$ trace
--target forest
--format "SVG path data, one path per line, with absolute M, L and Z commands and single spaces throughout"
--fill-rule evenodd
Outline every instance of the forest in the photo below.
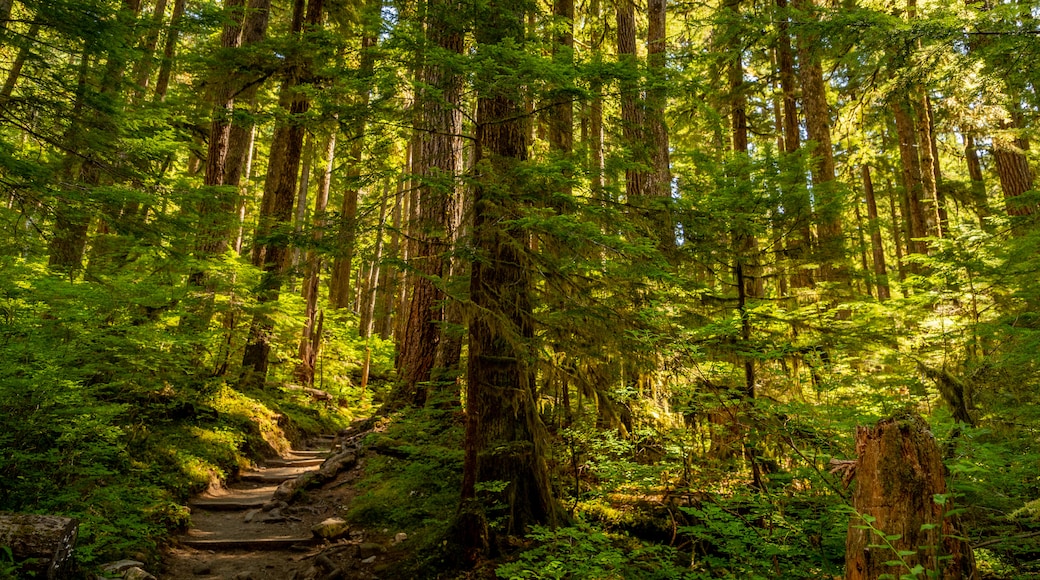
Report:
M 340 514 L 354 528 L 400 534 L 383 569 L 325 577 L 634 579 L 781 578 L 1040 578 L 1040 194 L 1034 181 L 1040 157 L 1031 146 L 1040 129 L 1040 6 L 1022 0 L 0 0 L 0 513 L 74 517 L 80 527 L 67 578 L 96 578 L 105 563 L 133 557 L 162 579 L 166 553 L 196 516 L 190 498 L 321 437 L 351 435 L 361 458 Z M 914 475 L 913 444 L 934 461 L 909 492 L 932 519 L 891 530 L 856 498 Z M 890 423 L 907 433 L 901 459 L 880 459 L 875 482 L 867 472 L 867 432 Z M 0 532 L 0 579 L 37 576 Z M 857 536 L 872 576 L 852 557 Z

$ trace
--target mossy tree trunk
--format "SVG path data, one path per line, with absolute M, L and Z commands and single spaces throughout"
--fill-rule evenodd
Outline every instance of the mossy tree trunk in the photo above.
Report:
M 477 185 L 474 192 L 473 247 L 476 254 L 471 273 L 470 296 L 475 312 L 469 326 L 469 360 L 466 397 L 467 417 L 461 511 L 458 524 L 460 544 L 468 560 L 474 561 L 493 547 L 495 533 L 523 534 L 531 525 L 553 521 L 558 513 L 544 461 L 545 429 L 538 412 L 533 366 L 532 268 L 528 254 L 529 234 L 519 223 L 525 208 L 536 201 L 524 181 L 522 166 L 527 157 L 526 120 L 523 114 L 523 79 L 517 78 L 515 84 L 498 81 L 515 74 L 508 46 L 523 41 L 525 5 L 493 1 L 474 27 L 478 51 L 498 52 L 495 65 L 478 82 L 476 158 Z M 501 527 L 489 528 L 490 520 L 501 520 Z
M 947 492 L 941 453 L 925 421 L 915 414 L 904 414 L 879 421 L 873 428 L 859 427 L 856 436 L 856 487 L 853 497 L 853 506 L 857 514 L 849 524 L 846 547 L 846 580 L 871 580 L 883 577 L 900 578 L 925 571 L 945 580 L 977 578 L 971 549 L 957 528 L 957 517 L 949 513 L 953 506 Z

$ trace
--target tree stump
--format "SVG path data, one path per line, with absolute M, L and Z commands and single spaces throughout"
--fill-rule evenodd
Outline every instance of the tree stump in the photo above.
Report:
M 15 560 L 23 563 L 23 570 L 33 572 L 48 579 L 63 578 L 67 576 L 71 561 L 72 551 L 78 534 L 78 520 L 56 516 L 22 514 L 12 515 L 0 514 L 0 546 L 8 546 L 11 550 Z
M 959 532 L 956 515 L 948 514 L 953 502 L 946 494 L 945 468 L 941 460 L 941 453 L 925 421 L 916 414 L 905 413 L 878 422 L 874 428 L 858 427 L 856 435 L 857 463 L 855 467 L 856 488 L 852 499 L 856 512 L 849 524 L 846 548 L 846 580 L 874 580 L 883 576 L 895 579 L 925 577 L 923 572 L 928 571 L 945 580 L 975 579 L 975 564 L 970 547 Z

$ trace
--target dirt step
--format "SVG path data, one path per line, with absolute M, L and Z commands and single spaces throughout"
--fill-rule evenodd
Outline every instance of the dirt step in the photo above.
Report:
M 195 500 L 189 503 L 189 507 L 193 509 L 198 509 L 212 511 L 237 511 L 260 508 L 272 499 L 269 494 L 267 497 L 255 498 L 240 498 Z
M 271 538 L 225 539 L 180 538 L 180 545 L 202 550 L 249 550 L 254 551 L 287 549 L 300 544 L 310 543 L 314 541 L 314 537 L 275 537 Z
M 331 453 L 331 449 L 320 449 L 316 450 L 293 450 L 289 451 L 289 456 L 310 457 L 326 457 Z
M 296 477 L 313 469 L 305 467 L 293 466 L 295 467 L 276 467 L 254 471 L 249 471 L 241 473 L 239 479 L 244 482 L 271 483 L 280 483 Z
M 292 458 L 274 459 L 266 460 L 265 463 L 268 467 L 299 467 L 320 466 L 325 460 L 324 458 L 317 457 L 313 458 Z

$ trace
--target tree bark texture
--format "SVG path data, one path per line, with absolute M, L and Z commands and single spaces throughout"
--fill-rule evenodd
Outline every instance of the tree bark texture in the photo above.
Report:
M 348 167 L 346 179 L 348 184 L 341 205 L 336 247 L 330 279 L 329 292 L 330 306 L 335 309 L 349 308 L 352 302 L 351 279 L 357 234 L 357 211 L 360 192 L 358 182 L 361 175 L 367 122 L 367 113 L 362 113 L 354 121 L 348 135 L 350 145 L 348 149 L 347 160 Z M 374 31 L 366 30 L 361 38 L 360 57 L 358 75 L 363 80 L 371 78 L 375 64 L 377 39 Z M 368 106 L 370 98 L 370 90 L 362 90 L 358 96 L 356 104 L 361 110 Z M 382 5 L 382 0 L 367 0 L 364 10 L 367 12 L 375 10 L 378 15 Z
M 868 228 L 870 233 L 875 280 L 877 285 L 877 293 L 879 301 L 890 299 L 890 291 L 883 245 L 880 228 L 878 221 L 878 211 L 873 183 L 869 166 L 863 164 L 861 171 L 868 215 Z
M 647 149 L 643 134 L 644 122 L 643 108 L 640 97 L 641 89 L 636 43 L 636 24 L 634 0 L 618 0 L 616 16 L 617 35 L 616 46 L 619 63 L 626 66 L 619 84 L 621 107 L 621 124 L 624 143 L 628 150 L 625 157 L 625 183 L 626 201 L 631 204 L 647 192 L 646 182 L 647 177 L 646 169 L 649 165 L 647 157 Z
M 856 487 L 853 496 L 853 506 L 856 512 L 849 524 L 846 547 L 846 580 L 876 580 L 886 574 L 898 579 L 918 566 L 944 580 L 977 578 L 971 547 L 962 538 L 956 515 L 948 513 L 953 506 L 952 499 L 946 496 L 945 469 L 940 451 L 925 421 L 916 415 L 908 413 L 880 421 L 872 428 L 859 426 L 856 435 L 857 460 L 855 466 Z
M 913 121 L 904 101 L 897 97 L 893 103 L 892 109 L 896 124 L 902 168 L 902 177 L 908 209 L 909 227 L 906 244 L 909 253 L 927 254 L 927 243 L 921 239 L 928 236 L 927 209 L 926 211 L 927 200 L 922 177 L 922 170 L 918 153 L 919 145 Z
M 814 195 L 818 201 L 816 205 L 818 242 L 821 253 L 820 277 L 825 281 L 834 281 L 841 277 L 844 246 L 841 211 L 835 179 L 835 165 L 830 128 L 830 114 L 823 72 L 819 57 L 816 53 L 820 45 L 818 36 L 811 33 L 797 34 L 798 69 L 802 92 L 802 102 L 808 138 L 816 144 L 812 152 L 812 181 Z M 793 5 L 814 20 L 816 7 L 814 0 L 796 0 Z
M 275 128 L 258 220 L 252 258 L 253 264 L 264 271 L 255 298 L 260 305 L 278 300 L 290 256 L 288 243 L 285 237 L 286 231 L 291 225 L 305 129 L 302 123 L 303 117 L 310 107 L 310 100 L 300 86 L 310 82 L 310 71 L 302 55 L 294 55 L 300 60 L 290 65 L 285 74 L 280 94 L 280 106 L 288 114 L 287 119 Z M 266 379 L 271 345 L 270 340 L 274 325 L 269 316 L 258 312 L 251 323 L 249 340 L 243 352 L 243 380 L 261 385 Z M 323 0 L 295 0 L 292 31 L 299 36 L 305 28 L 317 28 L 321 24 Z
M 1005 201 L 1005 206 L 1008 214 L 1014 216 L 1032 215 L 1036 210 L 1035 204 L 1026 204 L 1016 203 L 1015 198 L 1034 188 L 1034 177 L 1026 155 L 1029 146 L 1022 137 L 1014 134 L 1017 128 L 1013 122 L 1005 121 L 1000 128 L 1002 130 L 993 136 L 993 153 L 997 172 Z
M 477 111 L 476 161 L 477 183 L 474 194 L 473 246 L 477 256 L 472 266 L 470 297 L 476 311 L 470 323 L 467 410 L 461 514 L 459 521 L 461 543 L 469 560 L 486 553 L 491 543 L 487 520 L 502 518 L 501 532 L 522 535 L 531 525 L 554 521 L 557 513 L 544 461 L 544 428 L 538 412 L 533 369 L 533 335 L 531 263 L 527 255 L 528 233 L 514 221 L 522 215 L 526 187 L 519 167 L 527 158 L 525 122 L 522 116 L 523 100 L 519 84 L 490 82 L 489 76 L 502 77 L 500 72 L 489 72 L 480 84 Z M 502 46 L 506 42 L 520 42 L 523 37 L 523 12 L 515 5 L 493 1 L 483 21 L 475 24 L 477 48 Z M 477 491 L 480 482 L 506 482 L 502 491 Z M 506 58 L 501 70 L 509 70 L 512 65 Z
M 449 214 L 457 195 L 457 180 L 460 152 L 462 77 L 443 62 L 441 56 L 430 56 L 421 73 L 424 87 L 417 96 L 419 123 L 417 131 L 418 149 L 415 153 L 413 171 L 418 180 L 418 221 L 410 225 L 414 231 L 415 251 L 410 260 L 414 270 L 412 290 L 405 333 L 400 338 L 400 370 L 403 381 L 401 399 L 422 407 L 426 403 L 431 375 L 441 334 L 444 293 L 442 285 L 447 268 L 446 252 L 450 249 Z M 464 31 L 458 26 L 455 14 L 460 6 L 453 0 L 436 0 L 428 4 L 427 36 L 430 43 L 439 52 L 453 56 L 463 53 Z

